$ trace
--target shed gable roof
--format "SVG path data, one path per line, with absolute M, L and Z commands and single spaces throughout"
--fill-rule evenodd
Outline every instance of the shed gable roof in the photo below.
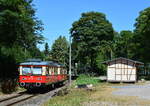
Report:
M 135 64 L 144 65 L 144 63 L 137 61 L 136 61 L 129 59 L 121 57 L 120 57 L 118 58 L 117 58 L 110 60 L 102 62 L 102 64 L 107 64 L 114 61 L 119 60 L 125 60 L 135 63 Z

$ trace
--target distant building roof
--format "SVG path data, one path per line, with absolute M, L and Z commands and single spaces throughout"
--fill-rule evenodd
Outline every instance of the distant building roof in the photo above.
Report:
M 144 63 L 137 61 L 136 61 L 129 59 L 121 57 L 117 58 L 110 60 L 102 62 L 102 64 L 107 64 L 114 61 L 119 60 L 125 60 L 130 61 L 136 64 L 143 65 L 144 65 Z

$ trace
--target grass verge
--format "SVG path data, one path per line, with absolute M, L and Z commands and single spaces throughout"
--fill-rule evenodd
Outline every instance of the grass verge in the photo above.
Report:
M 96 85 L 94 90 L 90 91 L 88 91 L 85 89 L 79 89 L 71 88 L 69 94 L 62 96 L 57 96 L 53 98 L 46 102 L 43 106 L 108 106 L 112 105 L 119 106 L 127 106 L 136 105 L 141 106 L 145 105 L 150 104 L 150 101 L 142 99 L 137 98 L 139 97 L 127 96 L 118 96 L 112 95 L 112 91 L 118 90 L 115 88 L 110 87 L 114 84 L 100 83 Z M 116 84 L 115 85 L 116 87 Z
M 98 83 L 99 85 L 100 80 L 98 79 L 94 79 L 96 78 L 92 77 L 85 75 L 84 76 L 83 74 L 79 76 L 75 82 L 75 85 L 90 84 L 93 84 L 95 87 Z

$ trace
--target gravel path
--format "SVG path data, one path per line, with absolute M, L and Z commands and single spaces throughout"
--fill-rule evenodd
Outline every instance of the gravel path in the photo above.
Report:
M 111 88 L 119 88 L 119 90 L 112 92 L 113 95 L 117 95 L 130 96 L 138 96 L 140 98 L 145 99 L 149 99 L 150 101 L 150 83 L 147 83 L 143 85 L 138 85 L 132 84 L 125 86 L 114 86 Z

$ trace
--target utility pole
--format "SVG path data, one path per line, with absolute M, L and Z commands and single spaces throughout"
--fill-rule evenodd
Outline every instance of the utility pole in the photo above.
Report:
M 71 76 L 72 78 L 71 73 L 71 35 L 69 38 L 69 83 L 71 87 Z

